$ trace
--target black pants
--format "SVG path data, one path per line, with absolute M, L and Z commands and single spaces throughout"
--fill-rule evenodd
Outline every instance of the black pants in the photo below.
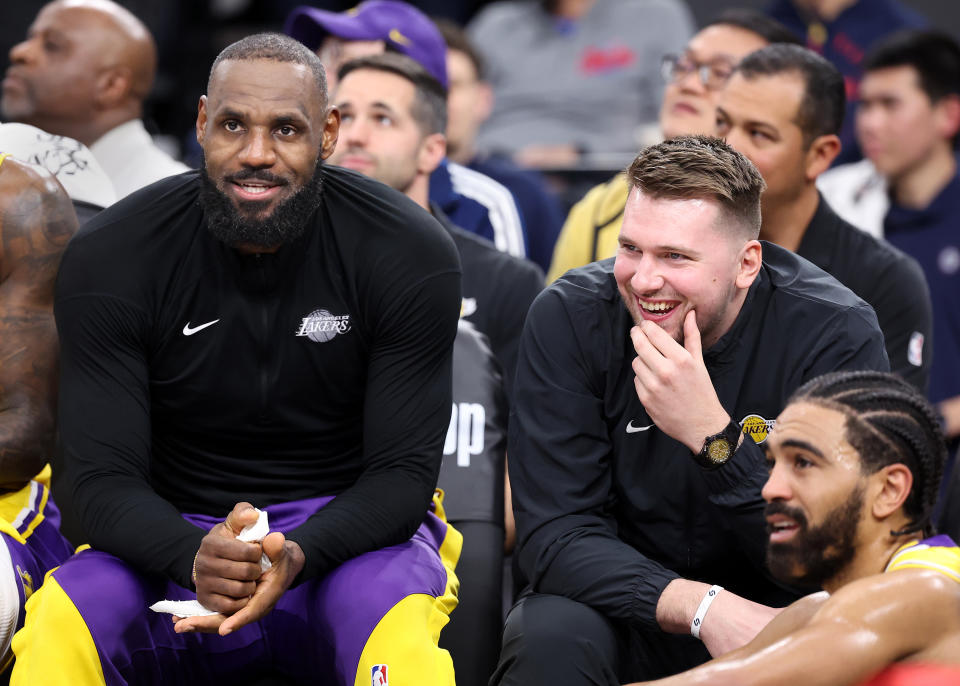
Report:
M 680 672 L 707 661 L 710 657 L 701 642 L 689 636 L 669 635 L 659 631 L 645 632 L 612 622 L 588 606 L 560 596 L 531 594 L 522 598 L 508 615 L 504 632 L 499 664 L 490 682 L 491 686 L 557 686 L 618 686 L 624 682 L 659 678 Z
M 497 523 L 450 521 L 464 537 L 462 552 L 456 570 L 460 583 L 459 604 L 451 614 L 449 623 L 441 632 L 439 646 L 449 651 L 453 659 L 457 686 L 481 686 L 486 684 L 496 665 L 500 644 L 500 631 L 502 627 L 502 588 L 504 527 Z

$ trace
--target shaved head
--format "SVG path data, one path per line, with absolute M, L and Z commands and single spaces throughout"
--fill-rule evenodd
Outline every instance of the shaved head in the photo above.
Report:
M 12 48 L 10 54 L 11 65 L 4 82 L 0 111 L 6 120 L 31 124 L 51 133 L 73 137 L 89 145 L 106 132 L 118 125 L 142 115 L 142 103 L 152 87 L 156 66 L 156 45 L 146 26 L 127 9 L 110 0 L 57 0 L 43 7 L 29 29 L 26 39 Z
M 134 94 L 141 101 L 147 96 L 154 80 L 157 59 L 155 42 L 147 27 L 130 11 L 111 0 L 58 0 L 48 5 L 73 10 L 72 14 L 79 17 L 105 48 L 101 53 L 102 63 L 106 66 L 115 65 L 129 68 L 133 77 L 131 87 Z

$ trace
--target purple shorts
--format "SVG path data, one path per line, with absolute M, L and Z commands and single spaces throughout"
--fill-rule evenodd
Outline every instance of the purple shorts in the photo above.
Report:
M 390 666 L 389 683 L 399 684 L 400 656 L 369 662 L 369 643 L 390 612 L 408 598 L 426 599 L 429 605 L 442 608 L 443 620 L 456 603 L 456 578 L 452 570 L 459 552 L 459 534 L 431 510 L 410 541 L 352 558 L 321 579 L 313 579 L 287 591 L 267 616 L 225 637 L 213 634 L 175 634 L 170 615 L 154 613 L 147 608 L 159 599 L 182 600 L 196 598 L 194 593 L 166 579 L 140 574 L 114 555 L 87 549 L 66 562 L 50 576 L 57 583 L 45 585 L 39 596 L 49 591 L 48 598 L 28 608 L 27 629 L 13 644 L 18 660 L 12 683 L 50 683 L 52 678 L 44 675 L 44 649 L 68 671 L 72 652 L 79 651 L 76 661 L 99 662 L 103 679 L 78 679 L 72 683 L 155 684 L 246 682 L 260 674 L 280 673 L 297 682 L 316 684 L 371 683 Z M 266 507 L 272 531 L 288 531 L 298 526 L 333 498 L 317 498 Z M 79 631 L 56 619 L 60 595 L 72 602 L 83 621 Z M 82 634 L 84 625 L 97 654 L 84 656 L 81 644 L 63 648 L 71 633 Z M 208 529 L 223 519 L 197 515 L 183 515 L 200 528 Z M 430 643 L 426 650 L 439 651 L 428 627 L 436 624 L 435 618 L 426 620 L 423 640 Z M 379 642 L 397 643 L 384 636 Z M 21 674 L 20 661 L 28 665 Z M 33 651 L 27 660 L 20 654 Z

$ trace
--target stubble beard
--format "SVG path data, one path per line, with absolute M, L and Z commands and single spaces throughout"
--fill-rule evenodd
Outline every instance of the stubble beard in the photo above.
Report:
M 701 321 L 702 312 L 694 307 L 693 310 L 697 312 L 697 323 L 702 340 L 711 338 L 720 327 L 728 311 L 733 305 L 737 293 L 736 284 L 730 284 L 725 295 L 723 306 L 706 321 Z M 635 324 L 639 327 L 644 320 L 640 306 L 637 301 L 636 296 L 632 291 L 620 291 L 621 298 Z M 684 313 L 683 317 L 677 319 L 677 330 L 671 335 L 678 344 L 683 346 L 685 341 L 683 322 L 688 313 Z M 718 340 L 725 331 L 716 336 Z

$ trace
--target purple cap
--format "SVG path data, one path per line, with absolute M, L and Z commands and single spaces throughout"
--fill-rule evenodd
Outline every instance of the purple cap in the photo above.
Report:
M 298 7 L 287 17 L 284 33 L 298 40 L 315 51 L 327 35 L 333 35 L 345 40 L 383 40 L 393 49 L 417 61 L 447 89 L 448 85 L 446 65 L 446 44 L 438 29 L 428 17 L 409 4 L 395 0 L 366 0 L 350 10 L 338 13 L 307 6 Z

